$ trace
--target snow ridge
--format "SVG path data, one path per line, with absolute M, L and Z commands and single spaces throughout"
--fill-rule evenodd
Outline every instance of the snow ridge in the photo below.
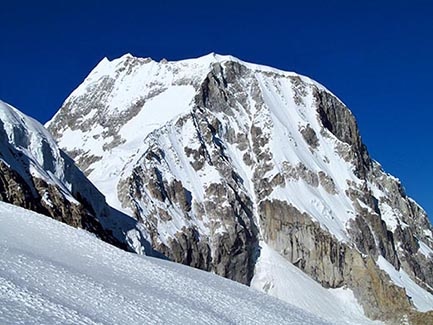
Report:
M 25 115 L 15 108 L 8 104 L 0 100 L 0 133 L 3 133 L 1 144 L 1 154 L 0 159 L 5 163 L 18 171 L 25 180 L 28 180 L 27 172 L 20 166 L 23 162 L 17 162 L 18 158 L 14 157 L 11 151 L 18 150 L 26 159 L 29 166 L 29 172 L 34 177 L 42 179 L 49 184 L 56 185 L 71 202 L 77 203 L 71 192 L 71 187 L 65 176 L 66 164 L 65 160 L 56 143 L 48 131 L 37 121 Z

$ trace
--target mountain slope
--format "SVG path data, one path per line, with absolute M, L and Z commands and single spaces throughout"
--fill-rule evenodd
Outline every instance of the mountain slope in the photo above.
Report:
M 255 275 L 251 282 L 251 287 L 255 288 L 310 312 L 334 323 L 341 324 L 373 324 L 365 316 L 362 308 L 356 300 L 351 290 L 346 287 L 335 289 L 325 289 L 318 283 L 314 281 L 307 275 L 281 256 L 263 242 L 260 243 L 261 249 L 261 254 L 259 260 L 257 261 Z M 378 321 L 374 323 L 383 324 Z
M 200 58 L 174 62 L 135 58 L 130 55 L 111 61 L 104 59 L 69 97 L 47 126 L 59 143 L 75 160 L 113 206 L 134 216 L 145 229 L 145 234 L 154 248 L 175 261 L 213 272 L 248 285 L 254 277 L 262 277 L 257 263 L 264 243 L 326 288 L 349 287 L 369 317 L 376 319 L 392 319 L 411 314 L 416 307 L 387 272 L 382 272 L 381 256 L 396 270 L 403 269 L 427 297 L 433 285 L 433 263 L 431 257 L 433 245 L 432 228 L 424 211 L 411 199 L 407 197 L 399 181 L 386 173 L 370 156 L 360 137 L 355 119 L 347 107 L 324 87 L 303 76 L 241 61 L 233 57 L 211 54 Z
M 0 202 L 0 324 L 122 324 L 186 324 L 190 323 L 215 324 L 328 324 L 314 315 L 249 288 L 214 275 L 177 264 L 124 252 L 97 239 L 89 233 L 75 229 L 27 210 Z
M 15 108 L 5 103 L 0 100 L 0 201 L 11 203 L 46 215 L 75 227 L 86 229 L 94 233 L 103 240 L 125 249 L 134 249 L 133 241 L 140 241 L 141 245 L 145 246 L 145 240 L 135 235 L 140 234 L 136 227 L 136 221 L 124 214 L 113 209 L 107 205 L 105 198 L 75 165 L 73 161 L 59 148 L 47 130 L 37 121 L 25 115 Z

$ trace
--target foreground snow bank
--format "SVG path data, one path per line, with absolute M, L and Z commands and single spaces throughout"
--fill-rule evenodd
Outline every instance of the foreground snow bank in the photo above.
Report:
M 187 324 L 191 323 L 208 324 L 326 324 L 323 320 L 298 308 L 221 277 L 174 263 L 127 253 L 104 243 L 85 231 L 75 229 L 54 220 L 20 208 L 0 202 L 0 324 Z

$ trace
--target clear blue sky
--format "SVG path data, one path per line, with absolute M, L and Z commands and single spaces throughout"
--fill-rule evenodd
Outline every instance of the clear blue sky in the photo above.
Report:
M 413 197 L 433 216 L 433 152 L 431 123 L 433 115 L 433 1 L 424 0 L 400 1 L 234 1 L 90 1 L 7 1 L 2 1 L 0 12 L 0 98 L 43 122 L 50 118 L 69 94 L 104 56 L 112 59 L 128 52 L 138 56 L 173 60 L 199 56 L 212 52 L 231 54 L 245 60 L 273 66 L 307 75 L 322 83 L 342 99 L 357 117 L 363 139 L 372 155 L 388 171 L 401 179 L 408 193 Z

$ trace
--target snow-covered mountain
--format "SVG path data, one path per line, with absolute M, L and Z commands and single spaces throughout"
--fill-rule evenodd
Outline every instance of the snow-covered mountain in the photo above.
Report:
M 247 287 L 212 274 L 174 263 L 124 252 L 97 239 L 87 232 L 67 226 L 49 218 L 0 201 L 0 323 L 4 325 L 17 324 L 166 324 L 330 324 L 313 314 Z
M 262 242 L 263 252 L 257 265 L 262 269 L 261 278 L 255 278 L 253 287 L 261 288 L 273 280 L 281 281 L 281 275 L 274 270 L 283 270 L 283 281 L 287 286 L 283 292 L 292 296 L 283 298 L 302 310 L 248 291 L 242 286 L 184 267 L 150 259 L 146 262 L 100 242 L 90 234 L 61 225 L 33 212 L 0 202 L 0 324 L 33 323 L 69 323 L 73 324 L 118 323 L 128 319 L 130 323 L 188 323 L 192 322 L 231 323 L 262 323 L 266 320 L 279 324 L 283 321 L 297 323 L 317 323 L 352 324 L 354 319 L 358 324 L 370 324 L 349 289 L 325 289 L 281 257 L 279 261 L 271 257 L 276 254 Z M 9 105 L 1 102 L 0 119 L 4 130 L 0 152 L 4 166 L 0 175 L 2 182 L 1 199 L 45 214 L 70 225 L 87 229 L 105 240 L 125 249 L 130 242 L 128 231 L 140 232 L 137 228 L 125 229 L 124 217 L 107 206 L 103 197 L 57 146 L 52 138 L 40 124 Z M 76 197 L 89 206 L 101 206 L 100 213 L 90 212 Z M 157 315 L 149 313 L 155 306 L 155 301 L 163 301 L 163 307 L 158 304 Z M 117 238 L 112 236 L 111 227 L 117 224 Z M 89 220 L 98 227 L 89 227 L 85 220 Z M 228 301 L 232 301 L 229 310 L 224 304 Z M 197 296 L 198 291 L 206 291 L 205 295 Z M 265 312 L 257 316 L 259 308 Z M 181 309 L 183 317 L 178 317 Z M 101 226 L 99 219 L 104 221 Z
M 69 97 L 47 126 L 63 149 L 71 155 L 89 178 L 107 198 L 108 203 L 127 214 L 134 215 L 141 227 L 142 234 L 155 249 L 175 261 L 206 270 L 255 287 L 289 301 L 291 295 L 284 292 L 294 265 L 326 288 L 349 288 L 370 318 L 398 321 L 402 318 L 429 317 L 416 313 L 432 310 L 433 264 L 433 241 L 432 228 L 423 209 L 406 195 L 399 180 L 388 174 L 370 156 L 360 137 L 355 119 L 348 108 L 324 87 L 308 78 L 297 74 L 244 62 L 233 57 L 211 54 L 200 58 L 173 62 L 137 58 L 127 55 L 112 61 L 104 59 Z M 272 265 L 282 258 L 288 263 L 272 272 L 262 265 Z M 135 252 L 143 250 L 136 241 Z
M 0 101 L 0 201 L 8 202 L 46 215 L 75 227 L 79 227 L 91 231 L 102 239 L 119 247 L 128 249 L 129 242 L 139 241 L 145 246 L 145 240 L 140 237 L 140 232 L 136 230 L 136 221 L 130 217 L 108 206 L 104 197 L 64 152 L 59 149 L 55 141 L 46 129 L 37 121 L 25 115 L 12 106 Z

